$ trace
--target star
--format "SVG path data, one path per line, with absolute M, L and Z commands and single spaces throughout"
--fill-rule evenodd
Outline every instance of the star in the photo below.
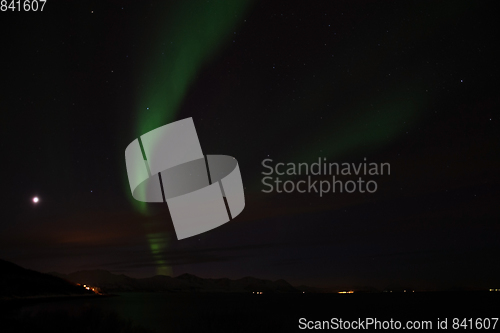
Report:
M 35 203 L 38 203 L 39 202 L 39 198 L 37 197 L 35 197 L 31 200 Z

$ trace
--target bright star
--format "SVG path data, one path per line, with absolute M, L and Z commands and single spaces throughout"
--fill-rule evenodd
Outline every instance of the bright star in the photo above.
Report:
M 32 199 L 34 203 L 38 203 L 39 202 L 39 198 L 37 197 L 35 197 Z

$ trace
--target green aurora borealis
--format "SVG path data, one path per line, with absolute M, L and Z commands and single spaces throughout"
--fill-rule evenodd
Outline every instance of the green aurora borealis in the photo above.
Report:
M 150 39 L 152 44 L 146 47 L 151 50 L 149 58 L 145 58 L 139 69 L 138 81 L 143 82 L 137 96 L 137 118 L 136 137 L 163 125 L 177 120 L 176 115 L 190 87 L 201 68 L 211 60 L 224 43 L 244 20 L 244 13 L 249 7 L 249 1 L 213 2 L 198 1 L 189 3 L 184 2 L 165 14 L 165 24 Z M 425 107 L 428 98 L 422 85 L 418 79 L 404 81 L 383 92 L 375 92 L 361 100 L 344 106 L 345 116 L 340 118 L 331 116 L 323 120 L 325 125 L 310 135 L 297 137 L 300 143 L 296 149 L 284 149 L 279 157 L 282 161 L 309 162 L 315 161 L 318 156 L 326 157 L 331 161 L 366 149 L 377 150 L 415 126 L 425 113 Z M 348 75 L 340 78 L 335 76 L 337 62 L 349 63 L 353 60 L 341 57 L 332 61 L 326 57 L 315 66 L 318 71 L 314 82 L 308 77 L 301 77 L 297 93 L 307 97 L 301 103 L 282 101 L 275 108 L 293 110 L 292 114 L 287 114 L 287 118 L 306 114 L 309 108 L 319 108 L 340 98 L 340 91 L 321 91 L 322 84 L 329 85 L 332 80 L 344 80 L 348 86 L 360 86 L 361 82 L 370 79 L 363 76 L 363 67 L 352 70 L 362 81 Z M 159 274 L 172 275 L 171 271 L 162 258 L 162 253 L 167 249 L 170 236 L 165 233 L 148 233 L 148 242 Z M 130 198 L 137 210 L 145 215 L 149 215 L 147 204 Z M 258 191 L 262 185 L 260 177 L 249 184 L 249 191 Z M 283 116 L 280 112 L 273 115 L 273 121 L 280 122 Z M 377 54 L 379 66 L 388 61 Z M 377 71 L 370 70 L 371 76 Z
M 165 18 L 163 22 L 163 26 L 159 26 L 158 32 L 153 33 L 151 45 L 149 46 L 151 58 L 143 60 L 138 70 L 140 81 L 144 83 L 137 95 L 137 121 L 136 136 L 138 137 L 156 128 L 172 122 L 176 120 L 176 114 L 190 86 L 200 69 L 216 54 L 224 40 L 232 34 L 242 20 L 242 15 L 249 5 L 249 1 L 231 1 L 227 2 L 219 1 L 211 2 L 199 0 L 178 2 L 172 9 L 163 14 Z M 147 236 L 153 258 L 157 266 L 157 274 L 172 275 L 172 271 L 162 259 L 162 252 L 168 247 L 168 236 L 163 233 L 149 233 Z M 149 215 L 147 203 L 137 201 L 130 196 L 135 208 L 144 215 Z

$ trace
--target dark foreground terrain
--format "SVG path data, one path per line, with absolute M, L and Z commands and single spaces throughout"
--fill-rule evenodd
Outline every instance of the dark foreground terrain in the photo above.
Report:
M 93 295 L 94 293 L 74 283 L 64 279 L 50 275 L 23 268 L 13 263 L 6 261 L 0 259 L 0 300 L 4 300 L 20 298 L 46 297 L 63 296 L 74 296 L 78 295 L 83 296 Z
M 394 328 L 401 322 L 401 330 L 410 321 L 421 321 L 412 325 L 436 329 L 439 322 L 446 320 L 449 330 L 456 322 L 461 324 L 455 328 L 479 328 L 474 325 L 489 326 L 492 330 L 496 318 L 500 317 L 500 292 L 430 292 L 426 293 L 378 293 L 356 294 L 236 294 L 190 293 L 175 294 L 159 293 L 124 293 L 117 296 L 87 299 L 78 298 L 47 301 L 33 300 L 3 301 L 1 307 L 2 332 L 36 332 L 43 329 L 54 332 L 241 332 L 277 332 L 300 331 L 307 327 L 314 328 L 332 329 L 342 321 L 355 321 L 354 325 L 368 318 L 373 318 L 372 324 L 366 328 L 372 330 L 387 325 Z M 495 331 L 500 329 L 498 322 Z

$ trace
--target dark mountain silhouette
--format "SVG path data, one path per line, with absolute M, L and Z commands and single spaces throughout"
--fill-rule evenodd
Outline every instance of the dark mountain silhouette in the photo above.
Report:
M 84 285 L 96 286 L 98 287 L 106 285 L 107 289 L 116 290 L 130 291 L 135 290 L 138 286 L 137 281 L 134 279 L 124 275 L 117 275 L 113 274 L 108 271 L 104 270 L 88 270 L 86 271 L 80 271 L 72 273 L 68 275 L 61 274 L 57 273 L 47 273 L 63 279 Z
M 99 288 L 105 292 L 140 291 L 163 292 L 257 292 L 257 291 L 277 293 L 297 293 L 302 292 L 283 280 L 271 281 L 248 277 L 236 280 L 232 280 L 227 278 L 213 279 L 206 279 L 190 274 L 185 274 L 175 277 L 160 275 L 148 278 L 135 279 L 122 274 L 118 275 L 102 270 L 78 271 L 67 275 L 56 273 L 49 273 L 76 283 L 84 284 Z
M 44 297 L 78 295 L 89 295 L 94 293 L 76 284 L 52 275 L 42 273 L 27 269 L 6 261 L 0 259 L 0 299 L 26 298 L 29 297 Z

